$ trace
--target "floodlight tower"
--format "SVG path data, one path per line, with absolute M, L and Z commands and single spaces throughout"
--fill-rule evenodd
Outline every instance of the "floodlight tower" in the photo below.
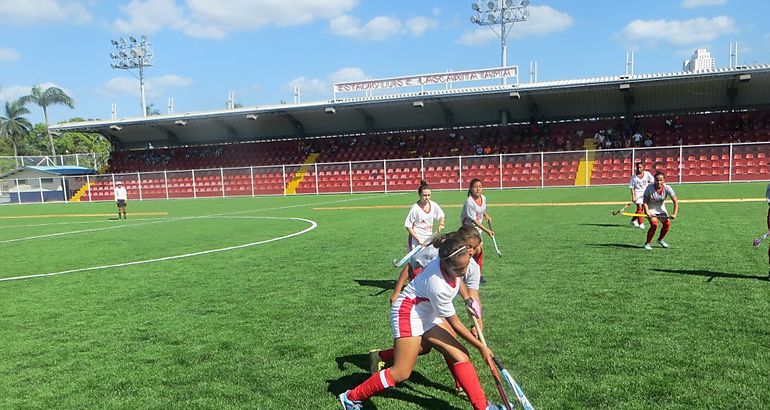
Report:
M 109 55 L 114 62 L 110 65 L 114 69 L 123 69 L 128 71 L 135 76 L 130 70 L 134 69 L 138 69 L 139 75 L 142 115 L 147 117 L 146 103 L 144 85 L 144 68 L 152 66 L 153 53 L 150 44 L 147 39 L 143 34 L 138 41 L 134 36 L 129 36 L 128 41 L 122 37 L 117 40 L 111 40 L 112 45 L 116 47 L 116 52 Z
M 481 26 L 488 26 L 501 40 L 501 67 L 507 67 L 506 54 L 507 56 L 507 38 L 513 23 L 526 21 L 529 16 L 529 11 L 527 7 L 529 4 L 529 0 L 489 0 L 483 8 L 483 0 L 470 4 L 475 14 L 471 16 L 471 23 Z M 501 82 L 506 85 L 507 81 L 504 76 Z M 498 24 L 500 27 L 499 33 L 495 28 Z

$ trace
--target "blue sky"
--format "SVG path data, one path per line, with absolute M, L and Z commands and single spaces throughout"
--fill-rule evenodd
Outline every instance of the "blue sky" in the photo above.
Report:
M 0 102 L 20 97 L 36 84 L 63 87 L 76 101 L 75 110 L 56 106 L 50 111 L 51 123 L 74 117 L 109 119 L 112 103 L 117 104 L 119 118 L 140 116 L 139 83 L 128 71 L 110 69 L 113 37 L 147 35 L 155 52 L 154 65 L 145 71 L 147 100 L 165 114 L 169 97 L 174 97 L 176 113 L 225 109 L 228 91 L 235 91 L 237 102 L 246 106 L 270 105 L 293 100 L 293 86 L 301 86 L 303 102 L 331 99 L 333 82 L 495 67 L 500 65 L 500 41 L 490 29 L 470 24 L 471 0 L 89 0 L 0 0 Z M 770 63 L 769 2 L 756 0 L 705 0 L 597 1 L 531 0 L 529 21 L 515 24 L 509 40 L 508 64 L 522 67 L 521 82 L 527 82 L 530 61 L 538 61 L 540 81 L 595 77 L 624 74 L 626 50 L 636 51 L 635 73 L 677 72 L 695 48 L 709 48 L 719 67 L 727 67 L 730 42 L 739 42 L 739 64 Z M 32 122 L 43 121 L 39 108 L 30 105 Z

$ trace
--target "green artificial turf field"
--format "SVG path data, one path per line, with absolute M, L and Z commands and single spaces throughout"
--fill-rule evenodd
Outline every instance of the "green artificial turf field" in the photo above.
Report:
M 127 222 L 108 216 L 50 216 L 66 214 L 113 214 L 114 203 L 0 206 L 0 279 L 49 273 L 55 275 L 0 282 L 0 408 L 337 408 L 336 395 L 368 377 L 367 349 L 392 345 L 387 300 L 398 273 L 389 262 L 404 254 L 403 220 L 417 193 L 129 202 Z M 482 287 L 487 341 L 511 371 L 537 409 L 680 409 L 721 408 L 766 409 L 770 403 L 770 289 L 766 243 L 754 250 L 751 240 L 766 231 L 764 201 L 684 203 L 667 239 L 671 249 L 642 250 L 645 232 L 628 227 L 628 218 L 609 215 L 621 204 L 556 206 L 552 203 L 623 202 L 630 196 L 625 186 L 486 191 L 503 257 L 498 259 L 488 245 L 484 267 L 489 283 Z M 454 384 L 442 358 L 435 352 L 419 359 L 410 381 L 366 403 L 368 409 L 465 409 L 470 405 L 454 393 Z M 766 184 L 675 185 L 680 200 L 763 198 Z M 434 192 L 433 199 L 444 207 L 449 227 L 456 226 L 464 192 Z M 472 356 L 490 402 L 500 402 L 488 371 L 473 350 Z

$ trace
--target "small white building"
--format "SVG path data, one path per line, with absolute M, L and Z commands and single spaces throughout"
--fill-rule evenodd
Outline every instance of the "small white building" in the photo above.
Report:
M 711 57 L 710 52 L 706 49 L 696 49 L 690 59 L 683 62 L 683 71 L 688 72 L 697 72 L 710 71 L 715 69 L 715 59 Z
M 58 201 L 65 202 L 86 183 L 86 175 L 96 174 L 95 170 L 89 168 L 74 166 L 24 166 L 0 175 L 0 203 L 21 203 Z

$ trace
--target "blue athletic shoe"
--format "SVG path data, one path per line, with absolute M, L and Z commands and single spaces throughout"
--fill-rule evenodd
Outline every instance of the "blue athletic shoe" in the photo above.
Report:
M 347 395 L 349 390 L 340 394 L 338 397 L 343 409 L 346 410 L 362 410 L 363 406 L 361 401 L 355 401 L 348 399 Z

